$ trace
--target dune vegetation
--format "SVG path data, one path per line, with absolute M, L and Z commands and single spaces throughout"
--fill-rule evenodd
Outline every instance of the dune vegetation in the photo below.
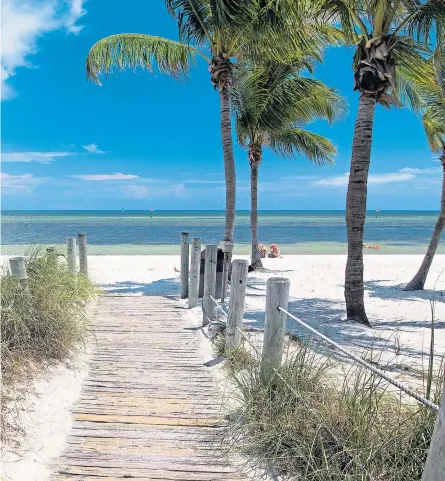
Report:
M 52 257 L 43 254 L 41 249 L 28 250 L 25 260 L 28 278 L 25 282 L 11 275 L 10 270 L 4 266 L 1 277 L 1 361 L 2 383 L 2 440 L 9 438 L 16 439 L 20 428 L 18 409 L 23 396 L 32 389 L 29 379 L 43 368 L 55 362 L 68 360 L 74 356 L 78 350 L 85 347 L 89 332 L 89 324 L 85 311 L 86 302 L 93 299 L 96 293 L 96 287 L 84 276 L 70 273 L 62 256 Z

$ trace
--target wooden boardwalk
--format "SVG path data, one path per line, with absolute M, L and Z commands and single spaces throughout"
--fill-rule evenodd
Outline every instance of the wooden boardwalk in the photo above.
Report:
M 196 330 L 186 326 L 178 302 L 161 297 L 131 296 L 102 296 L 93 319 L 93 327 L 97 344 L 93 355 L 89 374 L 83 385 L 80 398 L 73 408 L 74 423 L 63 453 L 53 468 L 53 481 L 121 481 L 128 478 L 137 481 L 160 480 L 178 480 L 201 481 L 246 479 L 217 454 L 221 438 L 221 394 L 199 353 L 199 339 Z

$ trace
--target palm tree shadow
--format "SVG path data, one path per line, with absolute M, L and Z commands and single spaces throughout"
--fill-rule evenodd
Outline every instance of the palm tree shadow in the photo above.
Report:
M 400 300 L 430 300 L 445 303 L 445 291 L 428 289 L 416 291 L 405 291 L 403 290 L 406 284 L 387 285 L 382 283 L 391 282 L 384 280 L 374 280 L 372 281 L 368 281 L 364 283 L 365 288 L 369 293 L 370 297 L 377 297 L 386 300 L 391 300 L 395 299 Z
M 343 301 L 321 298 L 306 298 L 289 302 L 288 311 L 341 346 L 358 354 L 368 355 L 372 353 L 373 357 L 379 357 L 379 353 L 385 352 L 387 359 L 396 355 L 398 333 L 405 333 L 409 335 L 415 329 L 431 328 L 431 323 L 425 320 L 413 321 L 388 321 L 376 319 L 373 328 L 357 323 L 345 320 L 346 315 Z M 325 341 L 319 338 L 291 318 L 287 318 L 286 325 L 286 332 L 291 333 L 304 342 L 308 342 L 315 348 L 321 352 L 328 353 L 339 359 L 346 360 L 346 356 L 333 348 Z M 244 324 L 259 329 L 264 329 L 265 313 L 259 310 L 246 310 L 244 317 Z M 415 345 L 403 342 L 402 349 L 402 355 L 404 359 L 413 358 L 421 359 L 424 354 L 424 349 L 421 344 Z M 445 325 L 437 324 L 437 328 L 444 329 Z M 247 298 L 254 297 L 247 293 Z M 407 362 L 411 364 L 412 360 Z
M 112 295 L 124 295 L 147 296 L 159 296 L 176 299 L 180 291 L 180 283 L 178 278 L 171 278 L 169 279 L 162 279 L 147 283 L 142 283 L 131 281 L 122 281 L 111 284 L 105 284 L 100 286 L 103 290 L 105 294 Z

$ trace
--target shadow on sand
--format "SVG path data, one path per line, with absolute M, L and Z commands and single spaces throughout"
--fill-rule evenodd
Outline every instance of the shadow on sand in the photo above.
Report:
M 180 291 L 180 283 L 178 278 L 171 278 L 169 279 L 163 279 L 154 281 L 150 283 L 140 283 L 132 281 L 123 281 L 112 284 L 105 284 L 100 286 L 103 290 L 105 294 L 114 295 L 128 295 L 151 296 L 161 296 L 168 297 L 177 296 Z
M 405 299 L 412 300 L 433 300 L 439 302 L 445 302 L 445 292 L 438 290 L 436 291 L 427 289 L 416 291 L 405 291 L 403 290 L 406 284 L 391 285 L 389 286 L 382 283 L 390 282 L 392 281 L 382 280 L 376 280 L 372 281 L 368 281 L 364 283 L 365 289 L 369 291 L 371 297 L 377 297 L 386 300 L 392 300 L 396 299 L 405 300 Z

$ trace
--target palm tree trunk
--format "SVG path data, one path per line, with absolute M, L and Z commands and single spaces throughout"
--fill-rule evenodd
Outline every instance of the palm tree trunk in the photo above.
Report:
M 230 107 L 229 90 L 228 85 L 224 85 L 219 89 L 220 103 L 220 110 L 221 130 L 224 158 L 224 164 L 226 188 L 226 214 L 224 240 L 233 242 L 233 237 L 235 218 L 236 192 L 236 178 L 234 156 L 233 150 L 232 131 L 230 111 Z
M 429 271 L 443 231 L 445 226 L 445 145 L 441 159 L 443 169 L 442 192 L 440 213 L 435 226 L 432 237 L 422 263 L 417 273 L 404 289 L 406 291 L 423 290 L 426 280 Z
M 250 271 L 262 266 L 259 248 L 258 233 L 258 176 L 259 164 L 261 163 L 262 153 L 262 147 L 251 143 L 249 146 L 250 175 L 251 187 L 251 208 L 250 217 L 252 241 L 252 253 Z
M 355 126 L 346 207 L 346 217 L 348 248 L 348 254 L 345 275 L 345 295 L 347 314 L 347 319 L 370 325 L 364 307 L 363 261 L 363 245 L 364 227 L 366 215 L 367 185 L 371 151 L 374 117 L 376 98 L 362 93 Z

